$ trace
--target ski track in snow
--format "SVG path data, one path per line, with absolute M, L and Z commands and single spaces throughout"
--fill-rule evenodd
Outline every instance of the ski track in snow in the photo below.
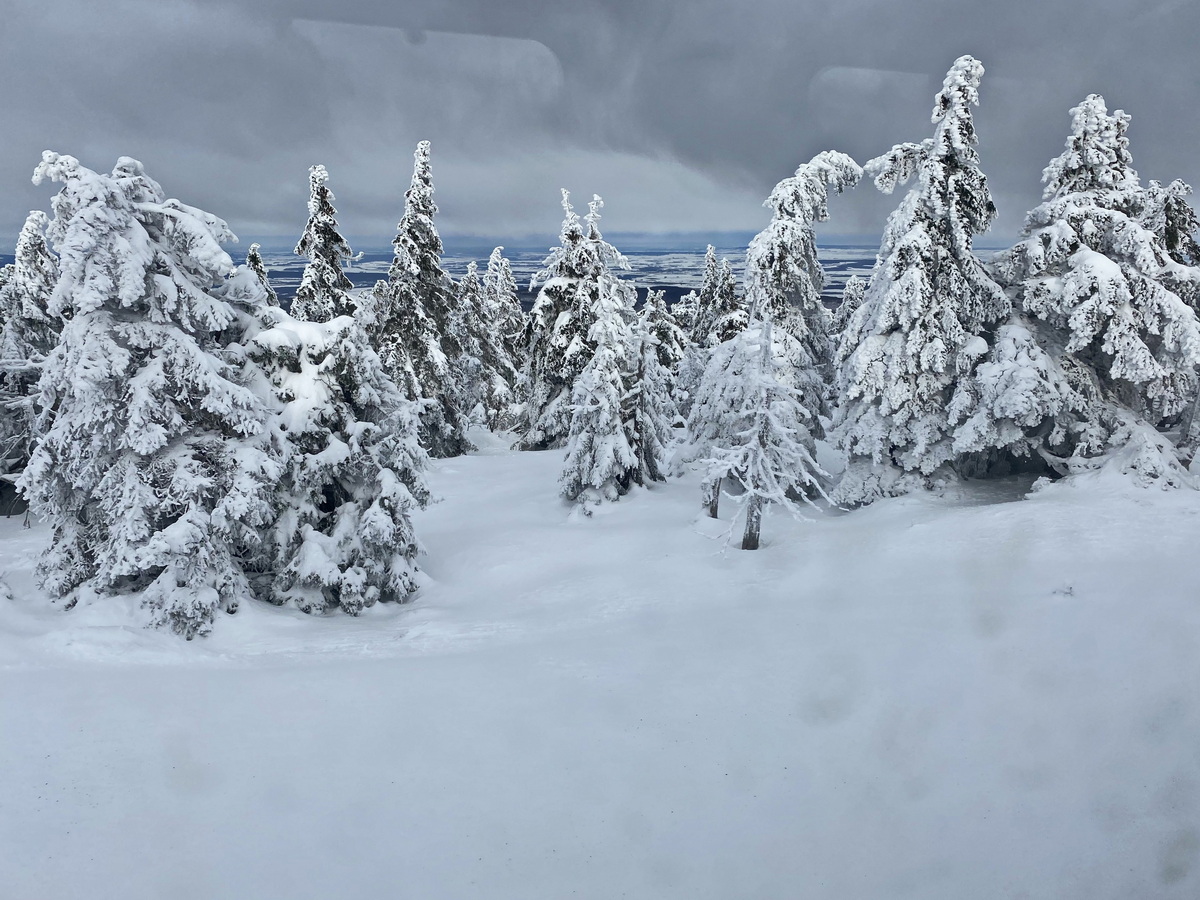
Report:
M 0 841 L 5 897 L 504 898 L 989 898 L 1195 898 L 1200 892 L 1200 605 L 1192 552 L 1200 519 L 1200 494 L 1139 492 L 1107 482 L 1056 485 L 1025 498 L 1028 480 L 969 485 L 945 497 L 910 497 L 800 522 L 768 514 L 760 552 L 723 544 L 735 503 L 723 497 L 720 523 L 698 516 L 698 485 L 689 477 L 635 493 L 583 520 L 556 497 L 561 452 L 509 453 L 500 440 L 478 435 L 479 454 L 435 463 L 430 482 L 442 501 L 416 516 L 426 582 L 412 604 L 318 619 L 253 603 L 217 621 L 212 638 L 189 643 L 141 628 L 137 610 L 97 603 L 63 614 L 37 592 L 30 569 L 47 533 L 0 521 L 0 572 L 15 598 L 0 601 Z

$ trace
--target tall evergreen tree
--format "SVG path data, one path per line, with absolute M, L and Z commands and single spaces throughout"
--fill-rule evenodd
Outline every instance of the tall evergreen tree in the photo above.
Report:
M 1041 345 L 1049 349 L 1067 387 L 1060 408 L 1042 410 L 1046 437 L 1041 454 L 1063 472 L 1093 467 L 1134 440 L 1141 444 L 1145 430 L 1130 423 L 1160 424 L 1180 415 L 1196 395 L 1195 365 L 1200 361 L 1200 321 L 1180 293 L 1191 295 L 1200 287 L 1200 269 L 1174 260 L 1166 242 L 1165 208 L 1173 201 L 1158 196 L 1153 202 L 1160 207 L 1146 220 L 1149 199 L 1133 168 L 1126 135 L 1129 117 L 1119 110 L 1110 115 L 1101 96 L 1091 95 L 1072 111 L 1072 129 L 1065 151 L 1044 170 L 1044 202 L 1028 214 L 1021 242 L 995 259 L 996 272 L 1013 288 L 1018 306 L 1036 323 Z M 1175 233 L 1175 252 L 1187 252 L 1180 235 Z M 1160 224 L 1161 232 L 1146 226 Z
M 948 410 L 959 373 L 969 370 L 988 347 L 980 335 L 1009 314 L 1009 300 L 973 253 L 972 238 L 988 228 L 996 212 L 978 159 L 971 107 L 977 104 L 983 65 L 968 55 L 956 60 L 934 102 L 935 135 L 920 144 L 901 144 L 866 166 L 879 188 L 887 193 L 916 174 L 918 182 L 889 218 L 865 300 L 850 320 L 838 350 L 836 383 L 840 404 L 835 419 L 835 437 L 850 459 L 836 496 L 840 503 L 859 504 L 912 489 L 951 472 L 956 456 Z
M 661 292 L 652 292 L 630 334 L 627 389 L 623 402 L 627 436 L 637 459 L 637 465 L 632 474 L 633 481 L 640 485 L 665 480 L 668 449 L 674 441 L 674 426 L 679 416 L 671 391 L 670 371 L 662 362 L 662 342 L 656 332 L 663 323 L 658 307 L 665 307 Z
M 42 211 L 31 211 L 18 237 L 13 263 L 0 270 L 0 474 L 10 478 L 23 470 L 30 456 L 35 438 L 35 389 L 41 375 L 43 362 L 57 342 L 62 320 L 49 312 L 50 299 L 59 276 L 57 260 L 47 245 L 45 235 L 48 219 Z
M 828 219 L 828 196 L 831 190 L 839 193 L 857 184 L 863 171 L 848 155 L 826 150 L 798 168 L 793 176 L 778 183 L 764 204 L 773 211 L 772 222 L 750 242 L 745 275 L 746 303 L 757 308 L 774 323 L 775 340 L 783 351 L 793 373 L 794 385 L 804 396 L 803 406 L 814 413 L 825 413 L 824 397 L 832 360 L 832 319 L 821 300 L 825 274 L 817 256 L 814 225 Z M 819 428 L 819 420 L 814 419 L 814 427 Z
M 412 400 L 423 400 L 420 416 L 421 443 L 433 457 L 454 457 L 473 449 L 465 434 L 466 420 L 459 406 L 459 390 L 453 379 L 452 364 L 463 352 L 449 326 L 455 299 L 453 283 L 441 264 L 442 244 L 433 220 L 437 210 L 433 197 L 429 141 L 422 141 L 416 146 L 412 182 L 405 196 L 405 210 L 393 242 L 394 256 L 386 281 L 379 282 L 374 289 L 372 314 L 375 345 L 386 372 Z
M 519 448 L 530 450 L 562 446 L 571 430 L 574 385 L 593 357 L 596 346 L 590 334 L 597 305 L 618 297 L 628 317 L 632 315 L 633 289 L 613 274 L 613 268 L 628 269 L 630 265 L 614 246 L 604 241 L 598 226 L 603 203 L 597 195 L 589 204 L 589 214 L 582 223 L 570 204 L 568 191 L 562 190 L 562 203 L 565 215 L 559 242 L 531 281 L 531 286 L 542 285 L 531 313 L 529 353 L 524 374 L 529 395 Z
M 299 288 L 290 310 L 293 317 L 303 321 L 325 322 L 336 316 L 353 315 L 357 305 L 350 295 L 352 284 L 343 271 L 341 262 L 355 259 L 355 255 L 339 231 L 335 209 L 332 204 L 334 197 L 327 185 L 328 173 L 323 165 L 310 167 L 309 218 L 294 253 L 308 258 Z M 261 277 L 266 285 L 265 268 Z
M 503 255 L 504 248 L 498 246 L 491 252 L 482 283 L 482 305 L 484 321 L 491 323 L 506 354 L 518 371 L 523 367 L 528 328 L 528 317 L 522 309 L 510 263 Z
M 360 324 L 350 317 L 338 317 L 326 323 L 297 322 L 279 308 L 266 308 L 260 316 L 261 329 L 248 340 L 247 353 L 261 381 L 260 393 L 269 398 L 267 425 L 263 438 L 281 473 L 272 495 L 272 525 L 260 568 L 270 581 L 264 592 L 272 602 L 292 605 L 310 614 L 336 609 L 355 615 L 376 602 L 405 601 L 415 590 L 417 544 L 410 513 L 429 502 L 424 477 L 426 455 L 417 442 L 417 404 L 406 399 L 386 375 Z
M 483 292 L 476 264 L 473 260 L 457 288 L 457 301 L 452 314 L 449 327 L 462 352 L 453 365 L 454 376 L 460 392 L 460 407 L 491 429 L 500 430 L 513 424 L 516 415 L 514 392 L 517 380 L 517 372 L 505 347 L 499 323 L 490 317 L 495 309 Z
M 248 249 L 246 260 L 246 265 L 250 272 L 257 278 L 263 289 L 267 298 L 266 302 L 272 306 L 279 306 L 279 300 L 278 295 L 270 282 L 266 267 L 261 255 L 261 248 L 259 243 L 252 243 Z
M 676 320 L 672 310 L 665 301 L 665 292 L 661 290 L 648 290 L 640 316 L 646 331 L 655 339 L 655 350 L 660 365 L 670 377 L 676 370 L 686 352 L 689 339 L 688 335 Z
M 616 278 L 596 281 L 596 290 L 590 293 L 588 342 L 592 348 L 590 357 L 572 387 L 570 428 L 566 443 L 565 463 L 560 478 L 561 495 L 566 499 L 578 503 L 585 513 L 590 515 L 592 507 L 604 501 L 614 501 L 627 492 L 639 471 L 639 459 L 623 406 L 628 393 L 626 368 L 630 347 L 629 325 L 626 320 L 629 299 Z
M 60 340 L 46 361 L 39 387 L 43 433 L 20 483 L 36 513 L 52 522 L 52 539 L 39 568 L 43 587 L 55 596 L 76 598 L 84 587 L 100 596 L 138 594 L 156 621 L 188 637 L 209 632 L 217 610 L 232 611 L 248 591 L 239 551 L 269 519 L 264 485 L 272 476 L 268 460 L 246 448 L 243 439 L 262 429 L 261 404 L 223 355 L 224 342 L 241 315 L 227 297 L 233 265 L 219 244 L 233 238 L 222 220 L 168 198 L 135 159 L 121 158 L 109 177 L 85 169 L 76 159 L 47 151 L 35 174 L 36 184 L 47 178 L 61 183 L 49 235 L 60 255 L 61 274 L 48 311 L 66 320 Z

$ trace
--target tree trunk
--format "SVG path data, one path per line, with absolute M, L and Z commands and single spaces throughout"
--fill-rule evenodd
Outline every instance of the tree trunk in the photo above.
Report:
M 702 504 L 707 510 L 708 515 L 713 518 L 718 518 L 718 508 L 720 493 L 722 479 L 719 478 L 712 481 L 706 482 L 702 485 Z
M 759 542 L 762 513 L 762 498 L 756 495 L 750 497 L 747 503 L 746 524 L 742 545 L 742 550 L 755 550 L 759 548 Z

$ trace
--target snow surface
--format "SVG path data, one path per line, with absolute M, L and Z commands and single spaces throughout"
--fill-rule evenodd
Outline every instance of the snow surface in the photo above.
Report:
M 140 612 L 95 605 L 60 613 L 32 587 L 31 564 L 47 533 L 0 520 L 0 572 L 15 598 L 0 601 L 0 896 L 16 898 L 598 898 L 803 898 L 849 900 L 1032 898 L 1194 898 L 1200 895 L 1200 607 L 1194 564 L 1200 493 L 1135 491 L 1103 478 L 1053 485 L 1022 501 L 1028 481 L 991 482 L 945 498 L 906 497 L 804 522 L 768 514 L 759 552 L 724 548 L 725 521 L 702 519 L 694 477 L 636 492 L 582 519 L 556 496 L 561 452 L 512 453 L 476 434 L 481 453 L 436 463 L 431 482 L 444 501 L 415 516 L 427 580 L 413 604 L 321 619 L 254 604 L 217 621 L 212 638 L 191 643 L 140 628 Z

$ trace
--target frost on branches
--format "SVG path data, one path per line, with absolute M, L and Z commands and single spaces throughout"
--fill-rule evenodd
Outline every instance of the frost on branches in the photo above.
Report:
M 308 258 L 297 294 L 291 305 L 291 313 L 294 318 L 304 321 L 325 322 L 337 316 L 353 315 L 356 305 L 349 293 L 353 286 L 342 270 L 342 262 L 355 259 L 354 253 L 338 230 L 336 211 L 332 205 L 333 195 L 327 185 L 328 173 L 324 166 L 317 165 L 310 168 L 310 198 L 308 203 L 309 217 L 304 231 L 294 251 L 296 255 Z M 259 257 L 258 262 L 264 287 L 272 294 L 266 281 L 266 274 Z M 259 273 L 251 262 L 251 270 Z M 253 246 L 252 253 L 257 254 Z
M 661 292 L 651 291 L 641 314 L 635 324 L 629 341 L 628 389 L 624 399 L 626 433 L 637 458 L 637 465 L 633 473 L 633 481 L 640 485 L 664 480 L 668 450 L 674 440 L 675 425 L 679 416 L 671 391 L 670 370 L 662 363 L 663 351 L 662 342 L 657 333 L 665 327 L 660 307 L 665 307 Z
M 417 543 L 409 514 L 430 499 L 423 477 L 426 455 L 418 443 L 416 405 L 403 396 L 384 372 L 360 325 L 352 317 L 338 317 L 326 323 L 297 322 L 281 309 L 270 307 L 260 314 L 262 329 L 248 342 L 248 354 L 263 383 L 259 391 L 270 400 L 265 438 L 282 474 L 272 494 L 272 523 L 268 552 L 261 562 L 261 572 L 269 582 L 262 591 L 269 600 L 315 614 L 336 609 L 355 615 L 377 602 L 404 602 L 415 589 Z
M 519 301 L 516 282 L 509 262 L 503 255 L 504 247 L 496 247 L 491 253 L 482 282 L 482 312 L 484 320 L 493 324 L 496 335 L 508 357 L 518 372 L 523 367 L 527 341 L 528 319 Z
M 970 106 L 976 105 L 983 66 L 970 56 L 956 60 L 935 100 L 933 137 L 919 144 L 901 144 L 866 167 L 885 194 L 915 175 L 919 183 L 889 217 L 878 258 L 863 302 L 850 319 L 838 348 L 836 384 L 840 405 L 835 418 L 835 440 L 848 454 L 848 468 L 835 496 L 838 502 L 853 505 L 904 492 L 951 474 L 956 455 L 948 409 L 959 374 L 969 371 L 988 345 L 979 335 L 1009 314 L 1009 300 L 972 252 L 972 239 L 991 224 L 995 210 L 978 158 Z
M 1072 111 L 1072 131 L 1065 151 L 1045 169 L 1044 202 L 1028 214 L 1021 242 L 995 259 L 995 270 L 1014 290 L 1017 304 L 1029 318 L 1037 318 L 1042 344 L 1049 349 L 1071 392 L 1062 411 L 1045 410 L 1049 425 L 1042 455 L 1061 472 L 1072 472 L 1101 465 L 1136 435 L 1145 450 L 1144 430 L 1130 426 L 1132 420 L 1156 426 L 1178 419 L 1196 397 L 1195 367 L 1200 360 L 1200 325 L 1188 301 L 1200 285 L 1200 270 L 1175 259 L 1167 246 L 1168 234 L 1182 259 L 1189 252 L 1178 228 L 1187 228 L 1187 218 L 1175 203 L 1186 193 L 1177 187 L 1173 198 L 1143 189 L 1133 168 L 1126 135 L 1129 117 L 1119 110 L 1109 115 L 1102 96 L 1091 95 Z M 1167 216 L 1181 225 L 1167 226 Z
M 803 406 L 812 413 L 824 413 L 824 396 L 833 354 L 831 337 L 832 321 L 820 298 L 825 275 L 818 259 L 813 225 L 828 220 L 828 198 L 831 191 L 839 193 L 858 184 L 863 171 L 853 159 L 842 153 L 827 150 L 797 168 L 794 175 L 779 182 L 763 205 L 773 210 L 772 222 L 750 242 L 744 280 L 747 305 L 773 321 L 776 340 L 787 361 L 797 389 L 803 394 Z
M 61 275 L 48 311 L 66 320 L 59 343 L 46 360 L 39 386 L 43 435 L 20 482 L 35 512 L 52 523 L 52 540 L 39 566 L 42 586 L 57 597 L 138 595 L 155 620 L 189 638 L 209 631 L 217 610 L 232 611 L 249 592 L 238 551 L 270 518 L 264 485 L 273 477 L 268 461 L 241 440 L 261 430 L 261 404 L 222 355 L 228 333 L 240 327 L 239 313 L 225 296 L 233 266 L 220 244 L 233 237 L 222 220 L 168 198 L 137 161 L 121 157 L 110 176 L 81 167 L 77 159 L 46 151 L 33 179 L 61 182 L 49 235 L 60 256 Z
M 35 388 L 40 378 L 44 360 L 56 344 L 62 325 L 61 319 L 49 311 L 50 300 L 58 278 L 58 262 L 46 245 L 45 231 L 49 221 L 43 212 L 31 211 L 18 237 L 13 263 L 0 269 L 0 474 L 12 478 L 23 470 L 30 456 L 35 438 Z
M 433 457 L 454 457 L 473 449 L 465 434 L 466 422 L 459 403 L 451 365 L 463 351 L 450 329 L 450 320 L 456 294 L 451 279 L 441 266 L 442 244 L 433 221 L 437 209 L 433 199 L 429 141 L 421 141 L 415 150 L 412 182 L 405 196 L 405 210 L 393 242 L 394 256 L 386 281 L 381 281 L 374 287 L 371 312 L 375 346 L 387 374 L 400 386 L 411 400 L 423 400 L 420 416 L 421 443 Z
M 788 385 L 787 364 L 778 357 L 769 318 L 753 317 L 747 328 L 715 349 L 706 368 L 688 424 L 688 443 L 681 453 L 683 461 L 700 463 L 703 473 L 703 502 L 710 516 L 716 517 L 722 481 L 733 477 L 743 489 L 738 501 L 747 508 L 742 549 L 757 549 L 764 506 L 777 503 L 797 514 L 797 497 L 809 503 L 809 494 L 822 491 L 819 479 L 827 476 L 815 460 L 813 426 L 816 418 L 802 405 L 799 393 Z
M 598 280 L 587 312 L 591 324 L 587 338 L 594 350 L 572 388 L 570 410 L 571 414 L 564 467 L 560 476 L 561 493 L 564 499 L 578 503 L 585 513 L 590 515 L 592 507 L 604 501 L 614 501 L 627 492 L 639 471 L 639 457 L 627 427 L 623 404 L 627 396 L 626 364 L 629 353 L 629 327 L 625 320 L 628 307 L 626 293 L 615 279 Z
M 522 436 L 517 446 L 528 451 L 563 446 L 572 428 L 575 386 L 598 349 L 591 332 L 596 309 L 616 302 L 622 309 L 622 316 L 632 316 L 633 289 L 614 275 L 612 269 L 629 269 L 629 264 L 615 247 L 603 240 L 598 224 L 603 203 L 597 195 L 589 204 L 589 213 L 582 223 L 570 204 L 569 192 L 562 190 L 562 203 L 565 215 L 559 241 L 531 281 L 531 287 L 542 285 L 531 312 L 529 352 L 524 373 L 528 398 Z

